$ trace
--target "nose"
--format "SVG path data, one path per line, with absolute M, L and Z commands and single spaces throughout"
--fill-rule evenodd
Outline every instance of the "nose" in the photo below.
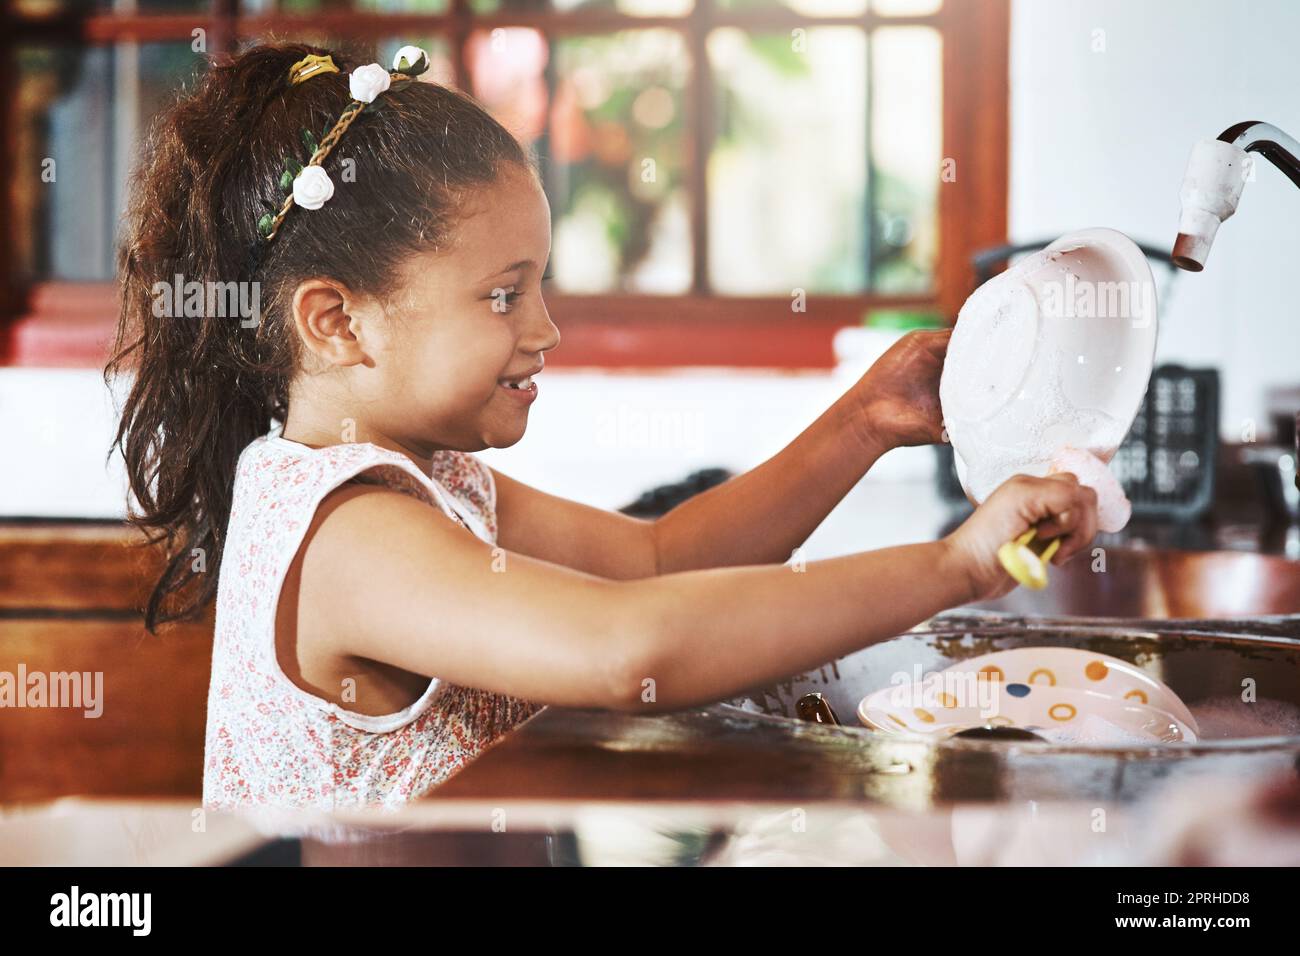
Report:
M 550 318 L 548 310 L 543 302 L 537 310 L 520 342 L 521 347 L 532 353 L 542 353 L 555 348 L 560 343 L 561 337 L 558 329 Z

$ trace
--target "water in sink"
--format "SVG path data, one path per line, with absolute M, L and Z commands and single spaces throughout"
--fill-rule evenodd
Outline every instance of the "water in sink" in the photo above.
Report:
M 1300 706 L 1289 702 L 1264 699 L 1249 704 L 1236 697 L 1219 697 L 1188 705 L 1200 727 L 1202 740 L 1226 740 L 1246 738 L 1280 736 L 1300 736 Z
M 1278 737 L 1300 740 L 1300 648 L 1293 639 L 1189 632 L 1155 632 L 1117 627 L 998 624 L 992 618 L 987 626 L 944 632 L 913 632 L 862 650 L 809 673 L 755 691 L 736 704 L 748 710 L 794 719 L 794 702 L 807 693 L 820 692 L 843 723 L 866 735 L 872 732 L 858 725 L 857 706 L 864 696 L 892 684 L 900 672 L 918 680 L 957 661 L 992 651 L 1029 646 L 1056 646 L 1086 648 L 1130 661 L 1170 686 L 1187 705 L 1200 726 L 1199 741 L 1212 742 Z M 1241 699 L 1242 690 L 1252 685 L 1270 692 L 1249 703 Z

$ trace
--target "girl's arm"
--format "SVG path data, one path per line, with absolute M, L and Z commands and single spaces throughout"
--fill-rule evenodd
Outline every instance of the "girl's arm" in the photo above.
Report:
M 589 507 L 546 494 L 497 473 L 500 544 L 507 549 L 615 579 L 630 579 L 690 569 L 785 562 L 883 453 L 894 447 L 939 441 L 942 429 L 937 389 L 950 331 L 911 333 L 893 346 L 856 385 L 782 451 L 756 468 L 687 501 L 656 521 L 643 521 Z
M 622 580 L 651 577 L 657 573 L 656 522 L 601 509 L 549 494 L 510 478 L 492 469 L 496 487 L 496 509 L 499 545 L 506 550 L 609 579 Z
M 1008 589 L 1009 580 L 993 558 L 998 544 L 1043 520 L 1044 534 L 1064 532 L 1061 556 L 1072 555 L 1095 533 L 1095 496 L 1067 476 L 1050 479 L 1013 478 L 960 529 L 944 540 L 810 563 L 803 572 L 781 566 L 745 567 L 680 573 L 633 581 L 613 581 L 516 554 L 500 554 L 421 501 L 371 486 L 344 486 L 319 509 L 300 553 L 297 601 L 299 650 L 317 659 L 367 658 L 417 673 L 545 703 L 625 709 L 669 709 L 719 699 L 819 664 L 905 630 L 945 608 Z
M 592 507 L 542 492 L 495 471 L 499 544 L 509 550 L 612 579 L 626 580 L 679 571 L 745 564 L 770 564 L 785 562 L 886 449 L 880 439 L 855 431 L 848 422 L 852 407 L 846 395 L 777 455 L 755 468 L 686 501 L 659 519 L 645 520 Z

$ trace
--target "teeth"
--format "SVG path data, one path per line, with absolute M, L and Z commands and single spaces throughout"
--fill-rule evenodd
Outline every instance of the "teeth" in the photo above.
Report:
M 519 380 L 508 380 L 504 383 L 507 387 L 515 389 L 525 389 L 531 386 L 533 377 L 529 376 Z

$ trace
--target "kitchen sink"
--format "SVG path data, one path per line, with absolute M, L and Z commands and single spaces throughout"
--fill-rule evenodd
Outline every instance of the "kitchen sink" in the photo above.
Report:
M 998 600 L 974 607 L 1032 616 L 1158 619 L 1222 619 L 1300 613 L 1300 561 L 1245 552 L 1112 548 L 1079 555 L 1067 564 L 1050 568 L 1048 587 L 1042 592 L 1021 588 Z
M 861 777 L 861 796 L 909 808 L 945 802 L 1050 799 L 1130 802 L 1171 781 L 1188 777 L 1226 775 L 1247 779 L 1300 773 L 1300 640 L 1291 626 L 1269 636 L 1206 630 L 1195 625 L 1011 617 L 961 613 L 941 616 L 927 626 L 857 652 L 723 705 L 729 720 L 747 721 L 771 734 L 780 728 L 826 755 L 819 765 Z M 876 732 L 860 726 L 855 712 L 862 697 L 904 678 L 914 681 L 963 659 L 1001 649 L 1055 645 L 1095 651 L 1130 661 L 1170 686 L 1197 717 L 1202 735 L 1195 743 L 1068 744 L 927 737 Z M 1218 565 L 1239 576 L 1223 580 L 1207 576 L 1221 602 L 1211 607 L 1217 612 L 1229 608 L 1234 585 L 1275 601 L 1285 590 L 1264 591 L 1241 570 L 1262 566 L 1253 560 Z M 796 717 L 795 702 L 812 691 L 821 693 L 843 725 L 814 724 Z M 1180 586 L 1158 591 L 1159 577 L 1152 577 L 1149 594 L 1174 611 L 1186 611 L 1196 592 Z M 1142 589 L 1124 590 L 1117 575 L 1115 589 L 1092 592 L 1136 602 Z M 1173 567 L 1137 565 L 1154 575 Z M 1202 574 L 1209 565 L 1192 560 L 1192 567 Z M 1072 579 L 1059 572 L 1052 588 Z M 1133 610 L 1149 611 L 1154 605 L 1133 603 Z

